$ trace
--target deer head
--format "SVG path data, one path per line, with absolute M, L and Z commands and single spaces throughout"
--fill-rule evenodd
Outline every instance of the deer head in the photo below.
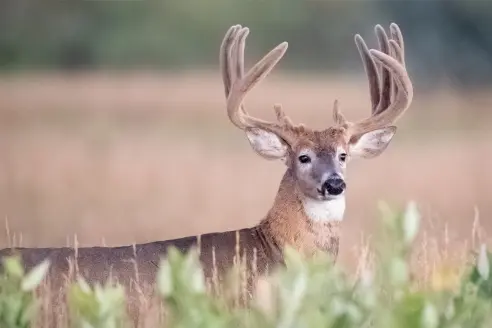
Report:
M 310 129 L 301 124 L 296 126 L 285 114 L 280 105 L 274 105 L 277 122 L 269 122 L 250 116 L 244 107 L 243 101 L 247 93 L 268 74 L 284 55 L 289 45 L 284 41 L 267 54 L 246 73 L 244 71 L 244 57 L 245 41 L 250 29 L 238 25 L 232 26 L 226 34 L 221 45 L 220 58 L 222 75 L 227 101 L 227 111 L 229 119 L 235 126 L 244 131 L 254 151 L 265 159 L 281 159 L 292 172 L 298 190 L 307 198 L 320 201 L 331 200 L 343 197 L 346 186 L 344 178 L 346 166 L 351 159 L 360 158 L 373 158 L 379 155 L 386 149 L 396 132 L 396 128 L 393 124 L 405 111 L 411 103 L 413 95 L 413 87 L 405 67 L 403 37 L 397 24 L 390 24 L 390 39 L 380 24 L 374 28 L 379 42 L 379 50 L 369 49 L 360 35 L 355 35 L 355 41 L 362 59 L 368 79 L 372 108 L 370 117 L 357 122 L 350 122 L 342 114 L 337 101 L 335 101 L 333 111 L 334 124 L 326 129 L 318 131 Z

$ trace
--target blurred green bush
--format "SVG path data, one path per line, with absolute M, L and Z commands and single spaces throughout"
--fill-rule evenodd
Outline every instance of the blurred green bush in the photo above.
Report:
M 411 278 L 408 257 L 412 243 L 418 232 L 420 216 L 414 204 L 410 203 L 405 211 L 395 212 L 387 207 L 383 208 L 383 223 L 376 247 L 377 259 L 374 268 L 364 270 L 357 280 L 353 281 L 336 267 L 328 256 L 323 255 L 307 260 L 291 249 L 286 249 L 286 267 L 278 270 L 262 284 L 248 307 L 232 306 L 220 297 L 212 297 L 207 293 L 202 271 L 195 250 L 184 255 L 175 249 L 171 250 L 168 257 L 161 261 L 157 284 L 158 294 L 166 309 L 165 327 L 172 327 L 336 327 L 425 328 L 488 327 L 492 316 L 492 255 L 482 246 L 475 261 L 456 284 L 438 288 L 417 288 Z M 4 271 L 0 279 L 0 326 L 8 328 L 34 327 L 39 301 L 34 291 L 41 282 L 48 268 L 48 263 L 44 262 L 25 275 L 18 257 L 4 258 Z M 125 294 L 121 286 L 111 283 L 90 287 L 82 279 L 69 289 L 68 304 L 72 326 L 87 328 L 113 328 L 130 326 L 125 311 Z
M 252 29 L 248 50 L 254 57 L 263 54 L 282 41 L 290 41 L 289 52 L 281 64 L 282 68 L 317 71 L 338 70 L 350 72 L 358 55 L 353 42 L 354 33 L 360 33 L 374 45 L 376 41 L 371 29 L 377 22 L 387 26 L 392 20 L 401 26 L 407 43 L 408 61 L 414 76 L 421 76 L 432 87 L 437 79 L 458 80 L 463 86 L 489 83 L 492 79 L 492 37 L 492 2 L 456 0 L 436 1 L 386 0 L 356 1 L 324 0 L 245 0 L 225 0 L 193 1 L 188 0 L 138 1 L 61 1 L 8 0 L 0 2 L 0 69 L 6 70 L 98 68 L 160 68 L 171 70 L 199 68 L 218 65 L 218 48 L 222 37 L 230 25 L 240 23 Z M 360 72 L 359 65 L 354 71 Z

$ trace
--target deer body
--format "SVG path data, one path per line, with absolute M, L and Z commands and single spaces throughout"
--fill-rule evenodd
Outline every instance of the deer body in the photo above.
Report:
M 67 247 L 59 248 L 27 248 L 5 249 L 1 251 L 0 256 L 16 253 L 20 253 L 25 266 L 28 270 L 48 257 L 51 263 L 49 275 L 52 284 L 64 284 L 62 277 L 71 275 L 71 271 L 81 275 L 91 285 L 97 282 L 104 284 L 110 276 L 131 290 L 134 283 L 144 286 L 151 286 L 155 284 L 156 275 L 161 258 L 166 255 L 170 245 L 184 252 L 198 245 L 198 237 L 187 237 L 178 239 L 115 247 L 85 247 L 76 249 Z M 275 263 L 282 259 L 277 255 L 277 251 L 262 234 L 261 228 L 255 227 L 232 231 L 205 234 L 200 237 L 200 260 L 208 279 L 212 278 L 213 270 L 217 269 L 221 274 L 227 268 L 232 267 L 235 251 L 236 240 L 238 239 L 240 249 L 248 251 L 247 257 L 251 259 L 253 255 L 253 246 L 257 249 L 256 254 L 259 269 L 264 268 L 264 265 Z M 216 262 L 212 263 L 215 256 Z
M 249 269 L 254 265 L 258 274 L 261 275 L 283 263 L 282 248 L 288 245 L 312 255 L 318 251 L 329 252 L 336 258 L 338 251 L 338 235 L 339 216 L 325 216 L 323 222 L 313 221 L 304 208 L 303 200 L 297 192 L 292 192 L 294 179 L 291 172 L 287 170 L 281 182 L 274 204 L 264 219 L 254 227 L 224 232 L 204 234 L 198 237 L 187 237 L 176 239 L 116 247 L 83 247 L 75 249 L 70 247 L 54 248 L 8 248 L 0 251 L 0 257 L 17 253 L 21 255 L 25 268 L 29 270 L 48 257 L 51 263 L 50 271 L 51 283 L 66 283 L 59 277 L 70 276 L 71 269 L 79 273 L 89 283 L 104 283 L 110 276 L 130 289 L 132 283 L 151 285 L 155 283 L 156 275 L 161 258 L 166 256 L 169 246 L 175 247 L 184 253 L 194 247 L 199 248 L 201 265 L 208 280 L 212 279 L 216 271 L 220 280 L 233 265 L 235 257 L 244 257 Z M 332 202 L 335 208 L 339 206 L 336 201 Z
M 170 245 L 184 252 L 197 245 L 199 249 L 201 262 L 207 279 L 224 274 L 238 259 L 245 259 L 248 268 L 261 275 L 283 263 L 283 249 L 288 245 L 309 257 L 319 252 L 327 252 L 336 260 L 339 246 L 339 231 L 345 208 L 345 174 L 347 161 L 352 158 L 374 158 L 384 151 L 396 132 L 396 127 L 392 125 L 410 105 L 413 95 L 413 88 L 405 68 L 403 39 L 397 24 L 391 24 L 391 39 L 387 36 L 383 28 L 377 24 L 376 31 L 381 50 L 369 49 L 358 34 L 355 38 L 368 78 L 371 101 L 371 116 L 358 122 L 348 122 L 341 112 L 336 101 L 333 110 L 334 125 L 318 132 L 301 125 L 294 125 L 279 105 L 274 107 L 278 122 L 269 122 L 250 116 L 243 105 L 244 96 L 272 70 L 287 50 L 287 43 L 281 43 L 266 55 L 245 74 L 244 67 L 244 54 L 245 42 L 249 30 L 238 25 L 230 28 L 225 36 L 220 49 L 220 57 L 228 117 L 233 124 L 244 132 L 253 150 L 263 158 L 281 160 L 287 167 L 273 204 L 266 215 L 257 226 L 234 231 L 204 234 L 200 238 L 192 237 L 120 247 L 56 248 L 21 248 L 13 250 L 8 249 L 0 251 L 0 257 L 18 251 L 21 255 L 28 269 L 48 257 L 51 261 L 51 275 L 58 284 L 62 276 L 74 269 L 90 283 L 103 282 L 111 276 L 128 287 L 133 280 L 138 284 L 153 285 L 161 256 L 165 256 Z

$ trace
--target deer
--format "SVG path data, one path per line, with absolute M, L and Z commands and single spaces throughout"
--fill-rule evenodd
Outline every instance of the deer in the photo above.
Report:
M 284 55 L 288 47 L 288 42 L 280 43 L 246 72 L 244 66 L 245 42 L 250 30 L 240 25 L 231 26 L 226 33 L 220 46 L 219 61 L 226 101 L 226 110 L 229 119 L 234 126 L 244 132 L 251 147 L 259 156 L 267 160 L 280 160 L 286 167 L 271 208 L 257 225 L 232 231 L 206 233 L 199 236 L 190 236 L 176 239 L 115 247 L 8 248 L 0 251 L 0 257 L 20 253 L 25 268 L 29 269 L 47 258 L 50 262 L 49 275 L 55 283 L 75 267 L 77 271 L 89 284 L 103 283 L 111 276 L 128 288 L 135 284 L 154 284 L 161 259 L 166 256 L 171 246 L 184 253 L 195 247 L 199 249 L 199 260 L 206 278 L 222 274 L 232 267 L 238 256 L 246 259 L 248 263 L 256 262 L 254 266 L 259 275 L 268 273 L 271 269 L 284 265 L 284 248 L 290 247 L 309 257 L 320 252 L 330 254 L 335 263 L 339 252 L 340 229 L 345 210 L 346 166 L 350 160 L 359 158 L 370 159 L 379 156 L 387 147 L 394 136 L 397 128 L 394 124 L 410 106 L 413 96 L 413 87 L 405 65 L 403 36 L 397 24 L 391 23 L 389 37 L 381 25 L 376 25 L 375 30 L 380 49 L 369 49 L 361 36 L 356 33 L 355 40 L 368 80 L 371 105 L 371 115 L 359 121 L 348 121 L 343 114 L 336 99 L 333 106 L 333 124 L 322 130 L 313 130 L 302 124 L 295 125 L 278 104 L 274 106 L 276 121 L 266 121 L 249 115 L 244 104 L 245 96 L 270 73 Z

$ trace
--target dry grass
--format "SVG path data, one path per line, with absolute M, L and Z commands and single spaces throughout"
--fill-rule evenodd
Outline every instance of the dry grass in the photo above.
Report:
M 219 74 L 209 75 L 204 73 L 178 76 L 135 75 L 23 76 L 5 77 L 0 80 L 0 217 L 7 219 L 11 233 L 24 246 L 58 246 L 72 243 L 75 234 L 80 246 L 100 244 L 127 244 L 250 226 L 259 221 L 269 208 L 284 170 L 281 163 L 263 161 L 252 152 L 243 137 L 226 119 L 222 89 Z M 417 201 L 423 213 L 426 235 L 422 235 L 422 251 L 429 256 L 458 256 L 469 239 L 477 207 L 485 230 L 491 228 L 492 161 L 491 134 L 487 132 L 492 116 L 486 111 L 492 104 L 485 91 L 463 94 L 445 90 L 434 94 L 417 93 L 414 105 L 406 117 L 401 120 L 399 133 L 384 155 L 374 160 L 351 163 L 349 170 L 348 203 L 341 245 L 340 263 L 354 269 L 375 223 L 378 199 L 401 205 L 411 198 Z M 320 128 L 331 123 L 331 103 L 338 97 L 348 118 L 359 118 L 369 113 L 367 87 L 363 80 L 329 77 L 322 79 L 279 77 L 274 76 L 254 91 L 247 101 L 250 112 L 273 119 L 272 103 L 280 101 L 293 119 Z M 445 244 L 448 254 L 440 254 L 436 239 Z M 6 233 L 0 236 L 0 246 L 7 246 Z

